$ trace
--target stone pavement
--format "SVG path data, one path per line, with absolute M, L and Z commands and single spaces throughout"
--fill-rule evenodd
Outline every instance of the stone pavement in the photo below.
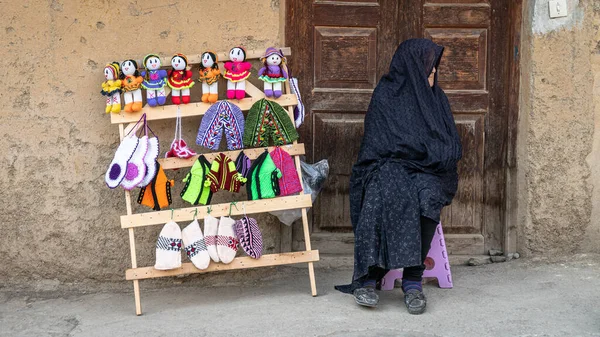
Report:
M 65 290 L 37 292 L 0 288 L 0 336 L 208 336 L 327 336 L 331 337 L 388 336 L 417 337 L 458 336 L 600 336 L 600 255 L 577 255 L 568 258 L 546 259 L 526 259 L 474 267 L 453 266 L 454 290 L 440 289 L 432 282 L 424 287 L 429 300 L 427 313 L 420 316 L 410 316 L 403 307 L 401 290 L 380 293 L 381 301 L 377 309 L 367 309 L 356 306 L 351 296 L 335 292 L 333 285 L 350 281 L 351 270 L 344 268 L 316 268 L 319 297 L 310 297 L 306 268 L 291 268 L 265 269 L 266 273 L 281 275 L 263 282 L 215 287 L 200 287 L 186 281 L 178 285 L 172 282 L 147 287 L 141 282 L 144 315 L 135 317 L 132 292 L 117 289 L 88 294 Z

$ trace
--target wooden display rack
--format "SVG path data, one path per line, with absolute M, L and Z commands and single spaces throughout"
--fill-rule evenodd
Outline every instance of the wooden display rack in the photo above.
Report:
M 133 214 L 130 191 L 125 191 L 125 198 L 127 214 L 120 217 L 121 227 L 127 229 L 129 233 L 131 260 L 132 268 L 125 272 L 126 280 L 133 280 L 136 314 L 142 315 L 139 284 L 139 280 L 169 276 L 219 271 L 304 263 L 308 263 L 309 276 L 312 296 L 317 296 L 313 262 L 319 261 L 319 250 L 311 250 L 307 213 L 306 209 L 312 206 L 311 196 L 302 192 L 298 195 L 242 202 L 246 214 L 251 214 L 294 209 L 301 209 L 306 251 L 264 255 L 258 259 L 247 257 L 237 257 L 229 264 L 216 263 L 212 262 L 206 270 L 199 270 L 191 263 L 183 263 L 180 268 L 165 271 L 157 270 L 152 267 L 137 267 L 134 228 L 164 224 L 169 221 L 192 221 L 196 210 L 198 219 L 205 217 L 209 206 L 199 206 L 170 210 L 157 211 Z M 118 124 L 121 141 L 145 112 L 148 121 L 155 120 L 176 118 L 177 110 L 176 104 L 156 107 L 145 107 L 138 113 L 129 113 L 111 114 L 111 124 Z M 249 97 L 239 100 L 230 100 L 243 111 L 248 111 L 255 102 L 266 97 L 262 91 L 247 81 L 245 90 Z M 202 102 L 194 102 L 180 105 L 181 117 L 202 116 L 212 104 Z M 172 158 L 158 159 L 164 170 L 189 167 L 193 165 L 198 156 L 187 159 Z M 293 107 L 298 103 L 295 95 L 291 94 L 289 81 L 285 81 L 286 93 L 274 101 L 286 108 L 293 123 Z M 299 156 L 305 153 L 304 144 L 296 142 L 282 147 L 294 158 L 298 175 L 302 182 L 302 175 Z M 236 209 L 230 211 L 230 203 L 210 205 L 212 216 L 239 215 L 245 214 Z M 252 160 L 257 158 L 266 148 L 244 149 L 244 153 Z M 247 60 L 258 59 L 262 56 L 263 51 L 252 50 L 247 52 Z M 188 66 L 200 64 L 201 54 L 188 56 Z M 241 151 L 225 151 L 227 157 L 234 158 Z M 203 153 L 209 161 L 216 157 L 219 153 Z M 227 59 L 227 53 L 217 53 L 220 60 Z M 291 54 L 290 48 L 281 49 L 287 57 Z M 167 86 L 167 96 L 171 93 Z M 271 152 L 275 147 L 268 147 Z

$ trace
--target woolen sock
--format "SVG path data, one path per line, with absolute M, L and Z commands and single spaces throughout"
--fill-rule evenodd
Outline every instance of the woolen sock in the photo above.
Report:
M 265 95 L 268 97 L 272 97 L 273 95 L 273 90 L 271 89 L 268 89 L 264 90 Z
M 189 95 L 185 95 L 181 97 L 182 101 L 184 104 L 188 104 L 190 101 L 190 97 Z
M 282 91 L 280 90 L 274 90 L 273 92 L 273 96 L 276 98 L 278 98 L 282 96 Z
M 221 262 L 227 264 L 233 261 L 236 255 L 238 247 L 238 240 L 234 231 L 233 224 L 234 226 L 235 222 L 232 218 L 223 216 L 220 220 L 218 229 L 217 244 L 217 251 Z
M 244 97 L 245 99 L 245 90 L 235 90 L 236 99 L 239 100 L 243 99 Z
M 204 237 L 208 252 L 211 259 L 215 262 L 220 262 L 219 256 L 217 250 L 217 236 L 218 232 L 219 220 L 214 217 L 207 215 L 204 219 L 204 231 L 205 237 Z
M 173 221 L 170 221 L 164 226 L 159 235 L 156 246 L 156 262 L 154 268 L 158 270 L 166 270 L 175 269 L 181 267 L 181 258 L 182 234 L 179 225 Z
M 405 293 L 409 291 L 414 289 L 419 291 L 422 292 L 422 283 L 421 281 L 417 281 L 405 280 L 403 278 L 402 283 L 402 288 Z
M 234 99 L 235 97 L 236 91 L 234 90 L 227 90 L 227 98 L 230 99 Z
M 153 107 L 157 106 L 157 102 L 156 98 L 148 98 L 147 100 L 147 104 L 151 107 Z
M 172 103 L 176 105 L 178 105 L 182 102 L 181 101 L 179 96 L 173 96 L 172 94 L 171 98 L 172 96 Z
M 158 105 L 164 105 L 166 102 L 166 96 L 163 96 L 159 95 L 156 100 L 157 100 Z
M 186 254 L 196 268 L 202 270 L 207 268 L 210 262 L 210 258 L 204 238 L 198 222 L 196 219 L 182 230 L 182 238 Z

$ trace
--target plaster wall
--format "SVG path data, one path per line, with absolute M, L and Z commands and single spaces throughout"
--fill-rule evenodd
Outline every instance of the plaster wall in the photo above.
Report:
M 518 146 L 519 164 L 519 250 L 525 253 L 562 254 L 580 251 L 600 251 L 600 220 L 597 215 L 600 210 L 600 126 L 599 122 L 600 72 L 600 37 L 598 30 L 600 23 L 600 2 L 591 0 L 568 0 L 569 15 L 565 18 L 550 19 L 548 13 L 548 0 L 524 1 L 524 23 L 522 39 L 521 90 Z
M 122 281 L 130 262 L 127 230 L 120 229 L 119 216 L 126 213 L 124 193 L 121 189 L 109 190 L 103 182 L 104 173 L 118 145 L 118 129 L 104 112 L 104 100 L 100 93 L 104 64 L 133 57 L 139 59 L 151 52 L 160 54 L 164 64 L 168 64 L 173 53 L 198 54 L 206 50 L 225 51 L 238 44 L 250 49 L 263 49 L 272 45 L 279 46 L 283 34 L 279 0 L 185 1 L 96 1 L 50 0 L 46 1 L 9 1 L 2 4 L 0 44 L 0 76 L 2 83 L 0 113 L 0 147 L 2 155 L 0 162 L 0 199 L 2 203 L 0 210 L 0 284 L 28 280 L 52 280 L 56 282 L 77 282 L 86 279 L 106 281 Z M 153 265 L 155 244 L 161 225 L 136 230 L 139 266 Z M 279 251 L 280 225 L 273 216 L 265 215 L 257 217 L 263 231 L 266 253 Z M 169 147 L 174 131 L 174 120 L 152 123 L 160 138 L 162 152 Z M 200 118 L 184 118 L 184 138 L 198 150 L 194 141 Z M 182 186 L 181 182 L 186 170 L 166 173 L 177 182 L 172 194 L 178 196 Z M 199 101 L 200 85 L 192 87 L 192 100 Z M 229 201 L 233 196 L 222 193 L 215 200 Z M 180 198 L 176 197 L 174 207 L 184 206 Z M 245 199 L 244 194 L 232 198 Z

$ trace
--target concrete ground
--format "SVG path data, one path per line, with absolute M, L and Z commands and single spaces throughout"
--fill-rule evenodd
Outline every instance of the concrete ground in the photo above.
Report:
M 600 264 L 598 255 L 579 255 L 554 261 L 526 259 L 475 267 L 453 266 L 454 289 L 440 289 L 432 282 L 424 287 L 429 300 L 427 313 L 420 316 L 410 316 L 403 307 L 401 290 L 380 293 L 381 300 L 378 309 L 367 309 L 356 306 L 351 296 L 336 292 L 332 285 L 349 282 L 352 270 L 322 267 L 316 269 L 319 296 L 313 299 L 310 295 L 306 268 L 264 269 L 270 274 L 276 272 L 281 275 L 255 286 L 196 287 L 187 282 L 177 285 L 145 287 L 142 280 L 142 303 L 144 315 L 135 317 L 132 293 L 118 290 L 87 294 L 64 291 L 44 292 L 12 291 L 6 287 L 0 290 L 0 336 L 211 336 L 328 336 L 332 337 L 383 336 L 423 337 L 444 336 L 600 336 Z

